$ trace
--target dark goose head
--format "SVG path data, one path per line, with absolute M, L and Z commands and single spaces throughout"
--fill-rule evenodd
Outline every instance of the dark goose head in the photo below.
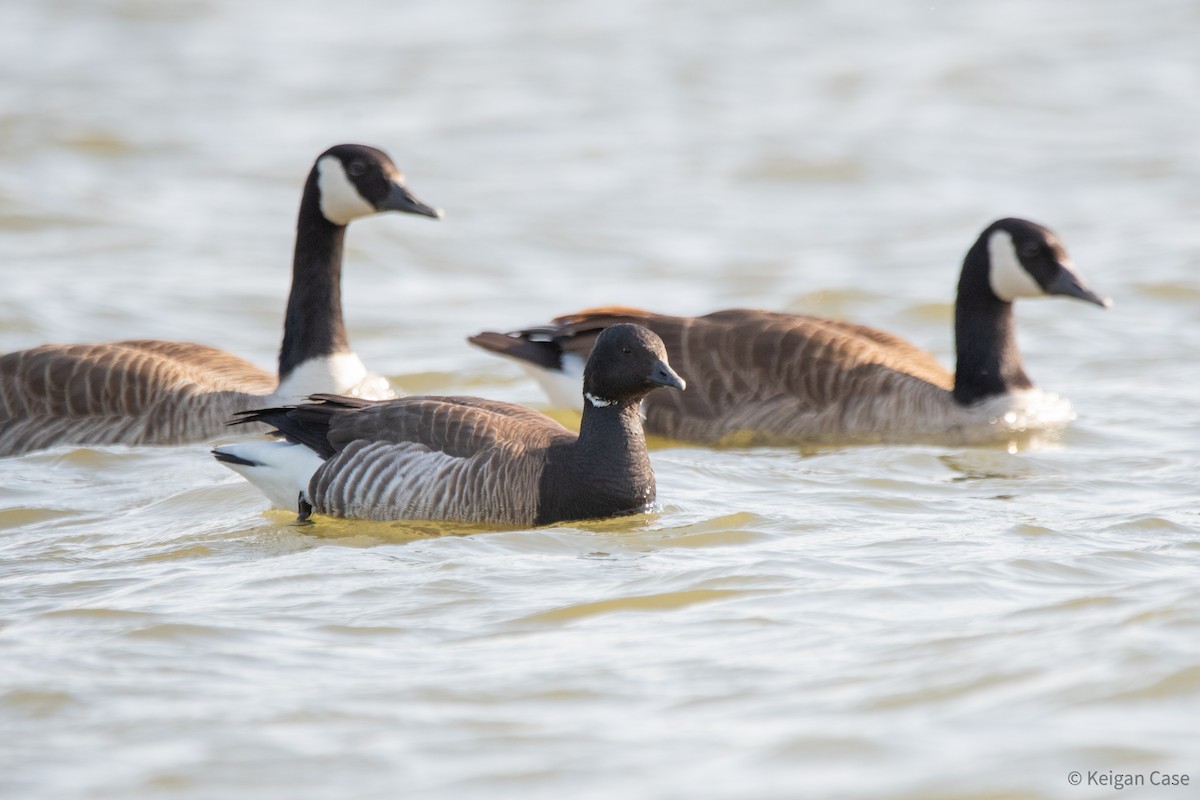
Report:
M 548 448 L 539 485 L 537 524 L 573 519 L 598 518 L 639 511 L 655 500 L 656 483 L 647 451 L 639 410 L 642 398 L 659 387 L 685 388 L 685 382 L 669 367 L 665 345 L 657 335 L 640 325 L 624 323 L 610 326 L 598 335 L 584 368 L 584 404 L 578 440 Z
M 319 208 L 325 218 L 336 225 L 344 226 L 354 219 L 385 211 L 395 211 L 441 218 L 442 212 L 418 200 L 405 186 L 403 175 L 385 153 L 373 147 L 355 144 L 341 144 L 330 148 L 318 157 L 311 178 L 319 199 Z
M 957 361 L 953 396 L 960 405 L 968 405 L 993 396 L 1031 388 L 1033 384 L 1025 373 L 1015 338 L 1012 305 L 1016 299 L 1058 295 L 1072 297 L 1107 308 L 1112 303 L 1090 289 L 1076 270 L 1060 239 L 1048 228 L 1023 219 L 1005 218 L 992 223 L 981 234 L 965 257 L 959 283 L 955 314 Z
M 1077 298 L 1106 308 L 1111 305 L 1111 301 L 1098 295 L 1087 286 L 1076 270 L 1060 239 L 1051 230 L 1030 221 L 1014 218 L 1006 218 L 994 222 L 979 238 L 987 243 L 988 283 L 994 295 L 1001 301 L 1011 302 L 1020 297 L 1037 297 L 1049 295 L 1059 295 Z
M 653 390 L 660 387 L 685 388 L 686 383 L 669 365 L 665 345 L 656 334 L 639 325 L 624 323 L 608 327 L 599 335 L 586 363 L 584 373 L 584 397 L 590 406 L 599 408 L 638 402 Z

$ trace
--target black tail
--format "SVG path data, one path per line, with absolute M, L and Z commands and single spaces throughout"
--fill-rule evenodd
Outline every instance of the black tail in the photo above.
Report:
M 331 422 L 334 416 L 374 405 L 376 401 L 326 394 L 314 394 L 309 399 L 315 402 L 291 406 L 248 410 L 237 413 L 230 425 L 257 422 L 264 423 L 272 427 L 288 441 L 308 447 L 324 459 L 332 457 L 336 451 L 329 441 L 328 436 Z M 232 463 L 242 463 L 231 458 L 221 458 L 227 454 L 213 452 L 219 460 L 228 460 Z
M 561 369 L 562 347 L 552 338 L 553 328 L 533 329 L 509 334 L 488 331 L 469 337 L 468 342 L 488 351 L 529 363 L 550 370 Z

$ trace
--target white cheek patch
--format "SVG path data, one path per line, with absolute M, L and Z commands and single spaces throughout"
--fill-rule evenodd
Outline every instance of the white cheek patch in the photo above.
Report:
M 1025 269 L 1020 262 L 1011 235 L 1002 229 L 992 233 L 988 241 L 989 261 L 989 282 L 993 292 L 1002 300 L 1010 302 L 1020 297 L 1037 297 L 1044 296 L 1046 292 Z
M 320 207 L 323 215 L 332 223 L 345 226 L 353 219 L 377 213 L 373 205 L 363 198 L 347 175 L 341 160 L 333 156 L 325 156 L 317 161 L 318 178 L 317 182 L 320 193 Z

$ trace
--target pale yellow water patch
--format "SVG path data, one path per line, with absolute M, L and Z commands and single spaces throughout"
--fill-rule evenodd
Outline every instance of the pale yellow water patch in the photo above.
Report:
M 371 520 L 341 519 L 317 515 L 304 522 L 296 522 L 296 515 L 281 511 L 273 510 L 267 513 L 271 519 L 288 526 L 289 530 L 297 535 L 308 536 L 350 547 L 367 547 L 385 543 L 400 543 L 440 536 L 463 536 L 497 531 L 494 526 L 480 525 L 449 521 L 404 520 L 387 522 Z
M 739 171 L 737 177 L 744 181 L 763 181 L 800 184 L 813 183 L 855 183 L 861 181 L 864 175 L 864 166 L 860 161 L 847 159 L 833 160 L 808 159 L 784 154 L 760 156 Z
M 1111 701 L 1136 703 L 1162 701 L 1170 702 L 1175 698 L 1200 695 L 1200 666 L 1191 666 L 1177 671 L 1139 687 L 1116 693 L 1107 699 Z
M 32 691 L 14 690 L 0 695 L 0 708 L 7 709 L 9 713 L 27 717 L 48 719 L 80 705 L 78 701 L 71 693 L 64 691 Z
M 14 529 L 25 526 L 32 526 L 57 520 L 64 520 L 73 516 L 72 512 L 50 508 L 29 508 L 17 507 L 0 509 L 0 530 Z
M 1192 282 L 1175 281 L 1167 283 L 1136 283 L 1132 288 L 1145 297 L 1156 300 L 1174 303 L 1193 303 L 1200 299 L 1200 286 Z
M 419 373 L 406 373 L 398 375 L 388 376 L 389 382 L 400 392 L 406 395 L 415 395 L 436 394 L 443 395 L 472 394 L 481 387 L 486 386 L 493 387 L 502 382 L 504 378 L 490 375 L 480 375 L 471 373 L 430 371 Z
M 521 618 L 517 622 L 555 623 L 572 621 L 596 615 L 627 612 L 675 610 L 699 604 L 741 596 L 751 596 L 757 592 L 707 589 L 651 595 L 624 597 L 563 607 Z

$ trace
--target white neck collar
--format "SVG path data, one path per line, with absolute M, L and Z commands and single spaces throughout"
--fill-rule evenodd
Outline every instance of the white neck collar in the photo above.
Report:
M 600 408 L 614 405 L 617 401 L 604 399 L 592 394 L 589 392 L 584 394 L 585 399 L 594 407 Z

